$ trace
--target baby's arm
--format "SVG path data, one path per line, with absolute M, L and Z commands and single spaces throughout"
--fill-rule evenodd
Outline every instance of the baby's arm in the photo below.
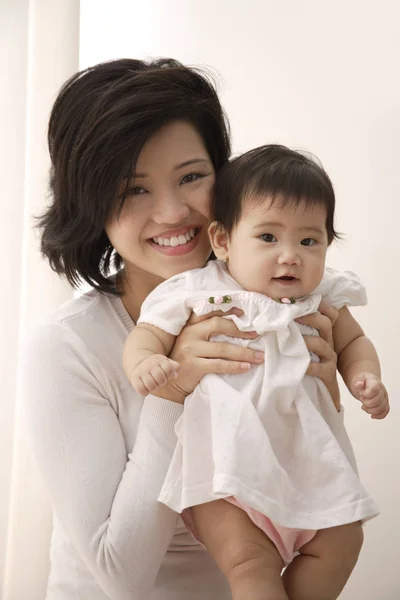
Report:
M 379 359 L 376 351 L 372 343 L 365 335 L 361 327 L 351 314 L 346 306 L 339 310 L 339 316 L 333 328 L 334 347 L 338 357 L 338 369 L 347 387 L 354 397 L 362 402 L 362 407 L 364 411 L 370 414 L 373 419 L 383 419 L 389 413 L 389 405 L 387 391 L 380 378 L 381 374 Z
M 171 350 L 175 340 L 175 336 L 149 324 L 145 323 L 139 323 L 128 336 L 124 346 L 123 355 L 123 365 L 124 371 L 130 382 L 136 391 L 141 395 L 145 396 L 157 389 L 166 385 L 167 381 L 177 376 L 180 366 L 177 362 L 172 360 L 167 357 Z

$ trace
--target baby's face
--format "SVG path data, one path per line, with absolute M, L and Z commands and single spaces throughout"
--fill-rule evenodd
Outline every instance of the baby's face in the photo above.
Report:
M 313 292 L 323 277 L 328 240 L 326 229 L 327 210 L 323 205 L 308 207 L 303 203 L 296 207 L 280 207 L 278 199 L 272 207 L 269 201 L 249 205 L 244 211 L 241 219 L 228 240 L 228 258 L 227 263 L 229 271 L 236 281 L 246 290 L 261 293 L 273 298 L 291 297 L 300 298 Z

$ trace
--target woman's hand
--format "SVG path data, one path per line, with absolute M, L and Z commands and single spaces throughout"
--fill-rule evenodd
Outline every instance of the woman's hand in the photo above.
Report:
M 332 329 L 339 315 L 338 311 L 326 302 L 322 301 L 319 307 L 319 312 L 297 319 L 297 322 L 313 327 L 319 331 L 319 336 L 311 336 L 305 335 L 304 339 L 309 351 L 315 353 L 319 358 L 321 362 L 311 362 L 307 370 L 307 374 L 320 378 L 325 384 L 329 391 L 336 409 L 340 411 L 340 394 L 337 379 L 337 356 L 334 350 Z
M 254 339 L 258 337 L 256 333 L 241 332 L 232 320 L 224 319 L 222 315 L 243 313 L 236 307 L 227 313 L 215 312 L 198 318 L 193 314 L 177 339 L 169 357 L 182 365 L 178 377 L 155 391 L 154 395 L 183 404 L 186 396 L 190 394 L 206 373 L 240 373 L 249 370 L 251 364 L 261 364 L 264 359 L 263 354 L 228 342 L 209 342 L 210 338 L 218 334 L 249 339 Z M 323 380 L 329 391 L 336 408 L 340 411 L 340 397 L 337 379 L 337 357 L 333 347 L 332 329 L 338 317 L 338 311 L 326 302 L 322 302 L 317 313 L 299 319 L 297 321 L 316 328 L 321 336 L 304 336 L 305 342 L 310 352 L 314 352 L 320 359 L 319 363 L 310 363 L 307 374 L 318 377 Z
M 204 375 L 208 373 L 228 374 L 248 371 L 252 364 L 261 364 L 264 359 L 264 353 L 227 342 L 210 342 L 210 338 L 217 335 L 222 335 L 247 339 L 254 339 L 258 337 L 256 332 L 241 332 L 232 320 L 223 318 L 223 315 L 235 314 L 239 316 L 244 312 L 234 307 L 228 312 L 218 311 L 199 317 L 192 314 L 185 327 L 177 338 L 169 357 L 180 364 L 180 370 L 177 378 L 170 380 L 166 386 L 157 389 L 153 394 L 157 396 L 183 404 L 185 399 L 194 389 Z

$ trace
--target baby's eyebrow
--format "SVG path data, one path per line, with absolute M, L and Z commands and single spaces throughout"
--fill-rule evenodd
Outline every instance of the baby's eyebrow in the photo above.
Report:
M 318 227 L 308 226 L 304 226 L 306 227 L 301 227 L 299 230 L 301 231 L 312 232 L 320 234 L 323 234 L 325 230 Z
M 270 227 L 280 228 L 284 228 L 285 224 L 283 222 L 270 221 L 258 223 L 254 225 L 254 229 L 264 229 Z M 325 229 L 317 227 L 311 226 L 305 226 L 298 229 L 299 232 L 310 232 L 318 234 L 323 235 L 325 231 Z
M 274 222 L 268 221 L 270 222 L 264 222 L 258 223 L 253 226 L 256 228 L 275 227 L 284 227 L 284 223 L 278 222 Z

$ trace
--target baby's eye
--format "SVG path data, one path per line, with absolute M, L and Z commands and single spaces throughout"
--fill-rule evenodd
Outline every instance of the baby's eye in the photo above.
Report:
M 199 173 L 189 173 L 183 177 L 180 183 L 182 184 L 191 183 L 205 176 Z
M 301 243 L 302 245 L 308 247 L 312 246 L 318 243 L 315 239 L 311 238 L 306 238 L 301 241 Z
M 277 241 L 276 237 L 272 234 L 268 233 L 264 234 L 263 234 L 260 236 L 262 240 L 269 243 L 273 243 L 277 242 Z

